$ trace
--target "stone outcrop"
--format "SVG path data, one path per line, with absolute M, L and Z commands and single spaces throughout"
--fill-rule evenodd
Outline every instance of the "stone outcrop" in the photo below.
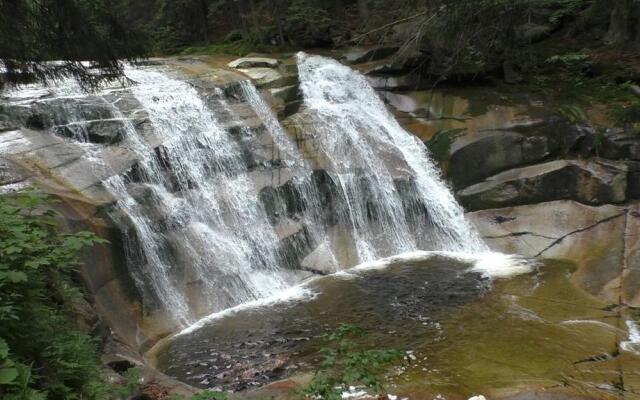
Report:
M 493 176 L 480 183 L 467 187 L 457 193 L 462 204 L 469 210 L 476 210 L 517 205 L 531 204 L 563 199 L 572 200 L 591 205 L 599 205 L 607 203 L 620 203 L 625 201 L 626 197 L 627 168 L 624 164 L 608 162 L 590 162 L 574 160 L 558 160 L 541 164 L 509 170 Z
M 627 160 L 640 161 L 640 135 L 635 133 L 613 132 L 612 133 L 605 135 L 602 145 L 602 157 L 619 160 L 617 159 Z
M 563 119 L 553 117 L 545 119 L 532 120 L 527 123 L 516 123 L 505 126 L 498 130 L 484 130 L 463 135 L 456 136 L 452 141 L 449 153 L 449 165 L 448 174 L 455 188 L 461 188 L 508 169 L 542 162 L 551 158 L 589 155 L 593 150 L 594 132 L 590 127 L 571 123 Z
M 448 173 L 455 187 L 463 187 L 481 180 L 504 170 L 534 163 L 543 160 L 551 154 L 550 144 L 545 136 L 534 136 L 528 137 L 516 132 L 509 132 L 497 131 L 484 133 L 470 138 L 466 138 L 465 143 L 454 143 L 458 148 L 452 151 L 450 158 Z
M 289 86 L 297 83 L 297 77 L 292 75 L 286 75 L 275 69 L 269 68 L 251 68 L 247 69 L 238 69 L 254 81 L 257 87 L 267 89 Z
M 369 48 L 353 48 L 345 51 L 341 60 L 349 64 L 357 64 L 375 61 L 390 57 L 398 51 L 398 47 L 388 46 L 377 46 Z
M 554 201 L 544 203 L 479 211 L 466 214 L 478 229 L 486 242 L 493 250 L 543 259 L 558 259 L 570 261 L 576 264 L 578 270 L 571 276 L 575 284 L 589 293 L 616 304 L 620 299 L 626 304 L 634 306 L 640 305 L 640 265 L 638 256 L 640 251 L 639 233 L 640 221 L 640 204 L 636 202 L 626 206 L 605 205 L 597 207 L 589 206 L 572 201 Z
M 261 57 L 245 57 L 232 61 L 227 65 L 231 68 L 239 69 L 252 68 L 276 68 L 280 64 L 279 60 L 271 58 Z
M 418 74 L 412 73 L 396 76 L 369 76 L 368 78 L 369 82 L 374 89 L 381 90 L 397 91 L 410 90 L 415 90 L 421 88 L 421 83 L 423 87 L 427 82 L 422 79 Z

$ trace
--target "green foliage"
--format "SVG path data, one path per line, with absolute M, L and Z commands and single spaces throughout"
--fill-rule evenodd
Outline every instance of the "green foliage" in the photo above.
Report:
M 615 107 L 611 111 L 611 115 L 614 121 L 617 125 L 622 126 L 625 130 L 634 132 L 640 135 L 640 103 L 636 103 L 631 105 Z
M 285 29 L 287 35 L 303 45 L 319 45 L 323 41 L 327 44 L 331 42 L 329 31 L 334 22 L 327 10 L 316 6 L 313 1 L 305 0 L 292 0 L 287 9 L 285 21 Z
M 92 87 L 106 79 L 112 79 L 121 75 L 123 66 L 121 60 L 135 61 L 143 52 L 143 47 L 138 34 L 131 26 L 125 26 L 109 0 L 68 0 L 44 1 L 16 0 L 14 1 L 0 1 L 0 62 L 7 71 L 0 75 L 0 89 L 5 83 L 16 84 L 32 78 L 45 81 L 60 79 L 66 77 L 76 77 L 85 87 Z M 98 74 L 81 61 L 89 61 L 103 73 Z M 64 60 L 55 63 L 47 62 L 52 60 Z
M 573 123 L 582 123 L 588 120 L 588 118 L 583 108 L 577 105 L 564 105 L 557 108 L 556 113 L 560 116 Z
M 301 398 L 321 398 L 325 400 L 340 400 L 343 388 L 348 385 L 363 385 L 378 393 L 384 390 L 383 382 L 378 378 L 391 365 L 403 360 L 403 352 L 396 349 L 366 349 L 356 343 L 355 339 L 364 335 L 364 331 L 355 325 L 343 324 L 331 333 L 323 336 L 325 346 L 319 350 L 319 354 L 322 358 L 319 369 L 310 384 L 305 387 L 301 394 Z
M 209 391 L 202 391 L 190 397 L 190 400 L 227 400 L 228 396 L 223 392 Z
M 604 142 L 606 132 L 605 128 L 599 127 L 601 128 L 596 129 L 594 137 L 594 141 L 593 143 L 596 156 L 600 156 Z
M 251 45 L 244 41 L 236 41 L 238 42 L 203 45 L 201 46 L 192 46 L 181 49 L 180 54 L 186 55 L 205 54 L 225 54 L 237 56 L 244 56 L 254 50 L 255 46 Z
M 109 393 L 111 396 L 120 399 L 126 399 L 133 395 L 137 391 L 139 387 L 140 379 L 139 370 L 136 368 L 128 368 L 124 373 L 125 383 L 120 385 L 115 385 L 109 389 Z
M 99 378 L 99 359 L 94 340 L 74 327 L 73 316 L 69 303 L 72 298 L 80 295 L 73 281 L 75 271 L 79 264 L 78 253 L 83 247 L 104 241 L 87 232 L 72 234 L 60 233 L 55 213 L 45 207 L 46 197 L 34 192 L 24 192 L 9 196 L 0 196 L 0 396 L 4 399 L 57 399 L 96 398 L 105 393 Z
M 560 0 L 550 1 L 552 0 L 545 2 L 550 4 L 548 6 L 553 6 L 557 7 L 557 8 L 550 17 L 549 20 L 554 25 L 559 23 L 562 19 L 567 18 L 575 17 L 579 12 L 585 8 L 587 1 L 585 0 Z M 544 2 L 540 1 L 540 5 L 542 6 Z
M 570 54 L 556 55 L 545 60 L 545 64 L 556 68 L 560 68 L 571 73 L 579 79 L 583 79 L 582 75 L 592 67 L 593 63 L 589 55 L 580 53 L 568 53 Z

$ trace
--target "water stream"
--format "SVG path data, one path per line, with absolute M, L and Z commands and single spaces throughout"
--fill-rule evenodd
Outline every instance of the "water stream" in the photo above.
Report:
M 255 86 L 249 81 L 235 82 L 235 93 L 229 88 L 202 89 L 165 67 L 126 67 L 126 76 L 133 84 L 123 87 L 108 87 L 91 95 L 83 94 L 75 84 L 61 81 L 45 95 L 13 93 L 14 100 L 35 107 L 44 104 L 53 109 L 50 133 L 65 136 L 85 151 L 84 160 L 96 176 L 105 176 L 101 183 L 115 202 L 108 211 L 122 231 L 125 241 L 128 269 L 150 311 L 159 311 L 182 328 L 209 314 L 282 293 L 308 275 L 297 270 L 302 266 L 313 271 L 335 272 L 363 262 L 417 250 L 439 250 L 478 254 L 487 251 L 440 177 L 423 144 L 401 128 L 363 76 L 332 59 L 299 54 L 298 69 L 306 119 L 297 120 L 305 134 L 313 137 L 316 153 L 327 161 L 321 166 L 311 160 L 283 126 Z M 112 136 L 104 143 L 92 143 L 89 128 L 90 123 L 116 123 L 120 137 Z M 118 152 L 133 160 L 133 166 L 118 175 L 108 153 Z M 270 189 L 274 204 L 268 207 L 264 198 Z M 249 125 L 247 115 L 259 123 Z

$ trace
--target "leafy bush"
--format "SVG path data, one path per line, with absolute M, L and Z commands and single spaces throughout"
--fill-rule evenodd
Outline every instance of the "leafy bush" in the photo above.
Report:
M 404 355 L 402 351 L 395 349 L 364 349 L 352 339 L 363 335 L 364 331 L 355 325 L 343 324 L 333 332 L 324 336 L 323 340 L 326 346 L 320 349 L 319 354 L 323 357 L 319 369 L 310 383 L 302 392 L 302 398 L 321 398 L 325 400 L 340 400 L 343 387 L 350 385 L 363 385 L 377 392 L 384 390 L 383 382 L 378 378 L 389 366 L 402 360 Z
M 584 9 L 587 4 L 587 0 L 547 0 L 548 5 L 558 7 L 554 12 L 549 19 L 551 23 L 555 24 L 559 23 L 562 19 L 567 18 L 575 17 L 578 13 Z M 540 6 L 544 6 L 546 4 L 539 0 Z
M 310 0 L 293 0 L 288 8 L 286 16 L 284 29 L 287 35 L 297 44 L 303 47 L 307 47 L 330 44 L 331 40 L 330 30 L 334 22 L 327 10 L 315 6 Z
M 61 233 L 56 220 L 56 214 L 45 206 L 46 197 L 34 192 L 24 192 L 9 196 L 0 196 L 0 397 L 5 400 L 30 399 L 64 399 L 97 398 L 105 395 L 106 389 L 99 379 L 100 366 L 96 343 L 92 338 L 78 330 L 74 323 L 74 316 L 69 304 L 72 299 L 80 294 L 73 281 L 74 274 L 79 264 L 78 253 L 84 247 L 105 241 L 88 232 L 71 234 Z
M 634 104 L 615 108 L 611 111 L 611 115 L 615 123 L 623 128 L 628 131 L 633 132 L 640 134 L 640 103 Z
M 588 121 L 588 118 L 584 109 L 578 105 L 562 105 L 557 108 L 556 113 L 561 117 L 572 123 L 584 123 Z
M 559 65 L 567 67 L 583 67 L 591 64 L 590 56 L 586 54 L 578 53 L 571 53 L 567 54 L 561 55 L 556 55 L 549 58 L 544 63 L 550 64 Z

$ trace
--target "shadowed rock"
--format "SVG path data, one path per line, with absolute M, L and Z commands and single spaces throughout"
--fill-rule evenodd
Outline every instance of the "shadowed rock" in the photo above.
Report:
M 458 192 L 458 196 L 463 206 L 470 210 L 475 210 L 536 203 L 561 199 L 574 200 L 585 204 L 594 205 L 609 203 L 620 203 L 626 200 L 627 167 L 623 164 L 617 163 L 591 162 L 572 160 L 558 160 L 546 163 L 506 171 L 491 177 L 480 183 L 471 186 Z

